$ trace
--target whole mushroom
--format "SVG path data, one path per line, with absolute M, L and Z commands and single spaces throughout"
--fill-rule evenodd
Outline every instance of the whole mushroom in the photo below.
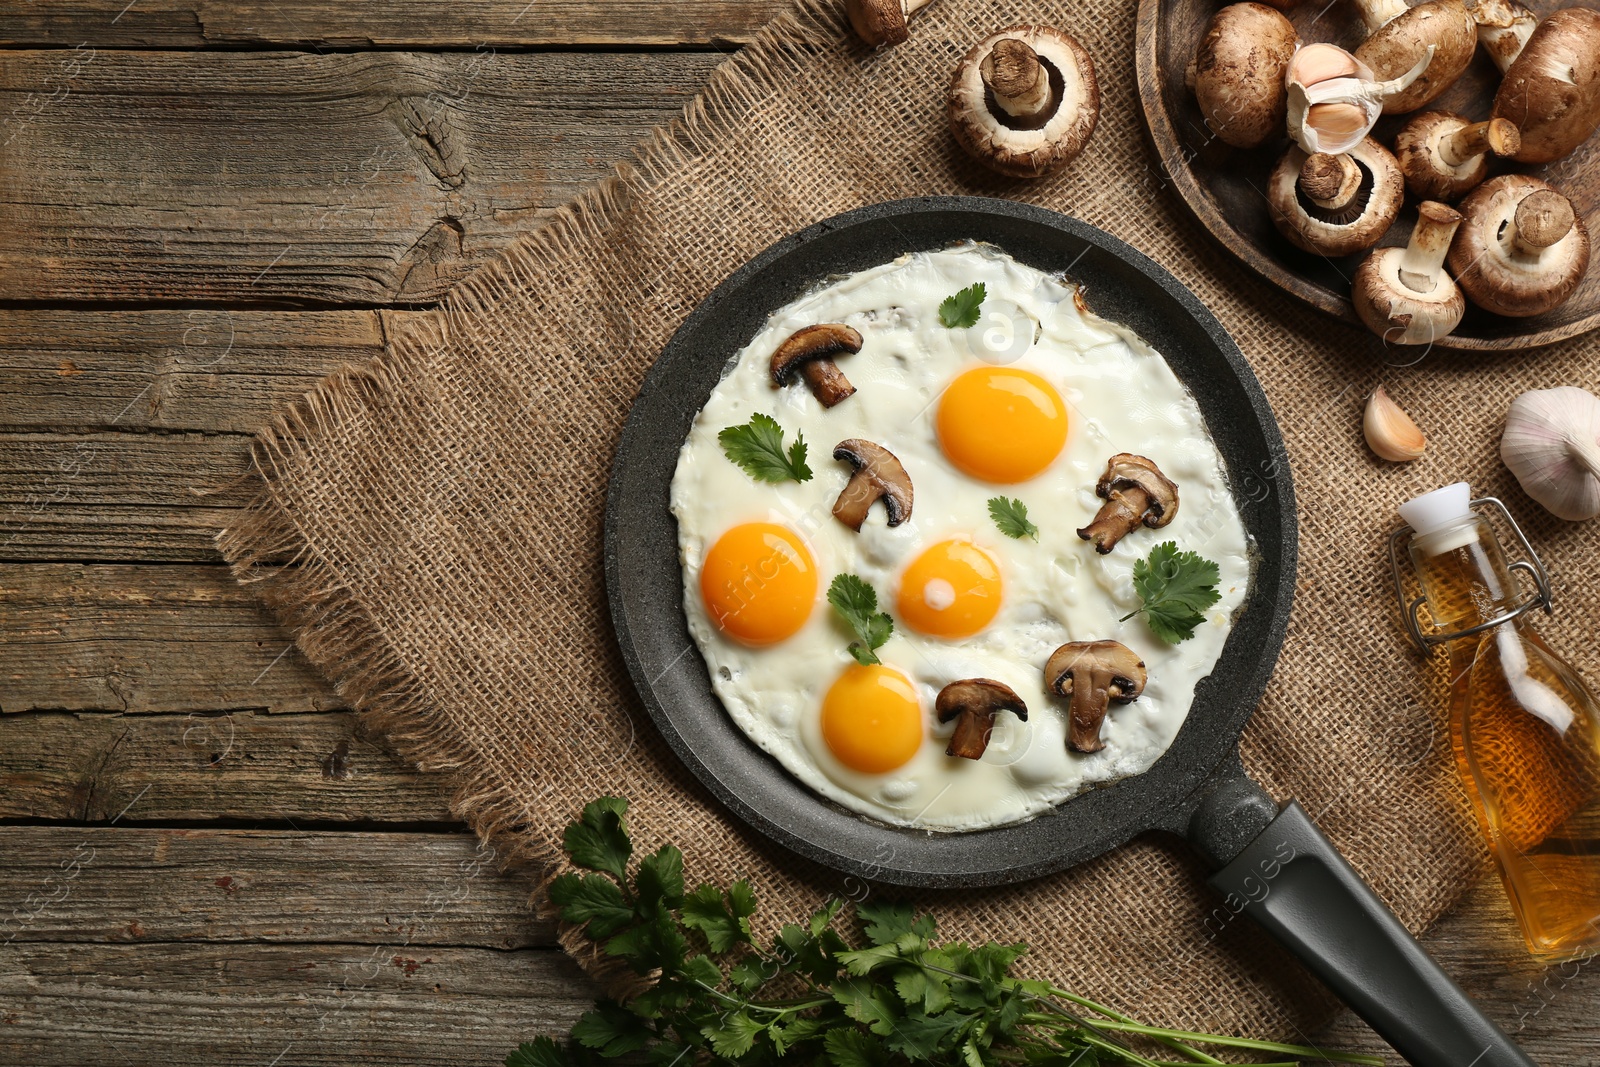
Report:
M 1476 0 L 1470 6 L 1470 11 L 1476 24 L 1479 43 L 1503 74 L 1510 66 L 1530 38 L 1537 24 L 1537 16 L 1517 0 Z
M 1070 35 L 1045 25 L 1016 25 L 989 35 L 970 49 L 955 71 L 947 95 L 947 117 L 955 138 L 967 153 L 996 171 L 1015 177 L 1039 177 L 1068 163 L 1083 149 L 1095 129 L 1101 104 L 1092 61 L 1086 50 Z
M 1053 693 L 1071 699 L 1068 738 L 1069 748 L 1082 753 L 1092 753 L 1104 748 L 1099 732 L 1110 702 L 1129 704 L 1143 692 L 1147 679 L 1146 665 L 1130 648 L 1114 640 L 1073 641 L 1062 645 L 1050 656 L 1045 668 L 1045 687 Z
M 1185 76 L 1209 130 L 1226 144 L 1249 149 L 1282 132 L 1286 114 L 1286 73 L 1299 41 L 1293 25 L 1280 12 L 1260 3 L 1246 2 L 1227 5 L 1213 14 Z
M 1540 23 L 1507 68 L 1493 105 L 1493 114 L 1517 125 L 1521 135 L 1521 146 L 1513 158 L 1522 163 L 1547 163 L 1566 157 L 1600 126 L 1600 12 L 1579 6 L 1556 11 Z
M 1376 244 L 1398 216 L 1404 199 L 1404 178 L 1394 155 L 1369 136 L 1345 154 L 1308 154 L 1297 146 L 1291 146 L 1269 177 L 1267 195 L 1271 216 L 1279 231 L 1293 244 L 1310 253 L 1331 257 L 1351 255 Z
M 1477 25 L 1462 0 L 1429 0 L 1409 9 L 1403 0 L 1355 0 L 1368 34 L 1354 54 L 1372 68 L 1379 79 L 1394 79 L 1412 69 L 1433 50 L 1424 72 L 1407 87 L 1383 101 L 1384 114 L 1403 113 L 1418 109 L 1435 99 L 1460 77 L 1470 63 L 1477 45 Z
M 1474 123 L 1462 116 L 1446 112 L 1432 111 L 1418 114 L 1396 135 L 1395 154 L 1409 190 L 1420 199 L 1454 201 L 1483 182 L 1488 175 L 1489 156 L 1512 156 L 1520 149 L 1520 135 L 1515 125 L 1502 117 Z
M 1449 265 L 1461 287 L 1474 304 L 1494 313 L 1516 317 L 1535 315 L 1555 308 L 1571 296 L 1587 270 L 1591 243 L 1583 220 L 1574 212 L 1570 200 L 1539 179 L 1524 175 L 1504 175 L 1480 185 L 1460 205 L 1464 220 L 1449 251 Z
M 846 13 L 853 29 L 863 42 L 874 48 L 901 43 L 909 38 L 908 25 L 911 17 L 933 0 L 846 0 Z
M 1390 343 L 1408 345 L 1429 344 L 1451 333 L 1465 312 L 1465 298 L 1444 268 L 1444 260 L 1462 216 L 1448 205 L 1428 200 L 1418 207 L 1419 217 L 1406 246 L 1376 249 L 1359 265 L 1353 280 L 1352 302 L 1361 320 L 1376 334 Z

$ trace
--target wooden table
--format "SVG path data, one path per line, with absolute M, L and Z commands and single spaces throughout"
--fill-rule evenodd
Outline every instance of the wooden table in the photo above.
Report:
M 13 0 L 1 5 L 0 180 L 9 224 L 0 230 L 0 928 L 0 1061 L 9 1064 L 490 1064 L 534 1033 L 566 1029 L 593 991 L 525 906 L 529 885 L 500 875 L 448 809 L 439 784 L 406 768 L 371 738 L 222 564 L 211 538 L 244 501 L 249 431 L 336 366 L 382 353 L 389 333 L 582 188 L 691 98 L 714 66 L 781 6 L 781 0 L 455 0 L 333 5 L 307 0 L 78 0 L 58 7 Z M 1600 1064 L 1600 980 L 1589 966 L 1543 971 L 1525 958 L 1495 884 L 1487 884 L 1427 938 L 1448 967 L 1547 1064 Z M 1349 1019 L 1320 1037 L 1369 1049 L 1383 1046 Z

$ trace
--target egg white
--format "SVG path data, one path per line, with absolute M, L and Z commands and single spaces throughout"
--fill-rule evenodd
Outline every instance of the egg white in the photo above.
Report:
M 689 630 L 709 668 L 714 689 L 736 724 L 790 773 L 828 799 L 890 824 L 940 830 L 971 830 L 1027 820 L 1094 785 L 1141 773 L 1168 748 L 1188 713 L 1196 684 L 1214 669 L 1250 578 L 1248 538 L 1198 406 L 1161 356 L 1130 332 L 1080 309 L 1072 286 L 982 244 L 967 245 L 916 254 L 828 283 L 777 312 L 731 363 L 684 440 L 671 488 L 671 508 L 677 520 Z M 877 589 L 880 606 L 893 615 L 900 571 L 925 548 L 951 538 L 970 539 L 998 562 L 1004 586 L 1002 607 L 987 629 L 961 641 L 922 636 L 900 623 L 878 655 L 914 681 L 927 733 L 913 760 L 887 775 L 863 774 L 841 765 L 821 739 L 820 704 L 830 685 L 853 661 L 845 649 L 852 636 L 823 598 L 834 575 L 853 572 Z M 1012 486 L 982 483 L 956 469 L 940 450 L 934 422 L 941 390 L 957 373 L 985 362 L 1029 369 L 1047 379 L 1067 402 L 1071 428 L 1066 446 L 1048 470 Z M 751 520 L 784 523 L 807 540 L 819 569 L 819 602 L 801 631 L 777 645 L 751 649 L 723 636 L 708 616 L 698 585 L 704 553 L 726 529 Z M 1111 709 L 1102 728 L 1104 750 L 1087 756 L 1066 748 L 1067 702 L 1044 689 L 1043 666 L 1060 643 L 1101 638 L 1120 640 L 1145 659 L 1149 683 L 1138 701 Z M 1139 618 L 1117 621 L 1141 605 L 1132 585 L 1131 565 L 1165 539 L 1218 562 L 1222 597 L 1192 639 L 1169 647 Z M 1137 529 L 1103 557 L 1075 534 L 1099 509 L 1093 488 L 1111 455 L 1126 451 L 1150 457 L 1180 487 L 1180 513 L 1162 530 Z M 830 511 L 851 470 L 830 456 L 836 443 L 855 436 L 878 442 L 899 457 L 914 485 L 913 517 L 891 530 L 878 504 L 858 534 L 834 519 Z M 801 380 L 777 390 L 769 379 L 770 355 L 795 329 L 822 322 L 844 322 L 862 333 L 863 350 L 836 360 L 857 393 L 831 409 L 823 408 Z M 1001 712 L 982 760 L 950 759 L 943 751 L 954 725 L 939 725 L 932 712 L 937 693 L 949 681 L 989 677 L 1011 686 L 1028 705 L 1027 723 Z M 803 433 L 815 475 L 809 482 L 758 483 L 725 456 L 716 434 L 760 412 L 774 417 L 790 442 Z M 944 298 L 979 280 L 987 286 L 981 321 L 970 329 L 946 329 L 938 318 Z M 1022 499 L 1039 531 L 1038 540 L 1006 538 L 991 521 L 986 501 L 1000 495 Z

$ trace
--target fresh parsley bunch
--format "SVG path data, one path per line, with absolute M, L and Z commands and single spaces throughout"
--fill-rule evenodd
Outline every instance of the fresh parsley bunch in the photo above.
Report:
M 772 1065 L 792 1061 L 839 1067 L 900 1067 L 914 1064 L 971 1067 L 1029 1064 L 1077 1067 L 1116 1064 L 1159 1067 L 1174 1063 L 1221 1063 L 1190 1042 L 1245 1049 L 1282 1056 L 1381 1066 L 1377 1058 L 1290 1045 L 1153 1028 L 1045 982 L 1014 977 L 1010 969 L 1026 950 L 1025 945 L 934 943 L 935 922 L 904 905 L 873 900 L 849 906 L 833 900 L 803 922 L 784 924 L 769 941 L 758 940 L 750 923 L 757 904 L 749 883 L 685 888 L 682 854 L 669 844 L 633 864 L 623 800 L 606 796 L 591 803 L 566 830 L 565 845 L 576 871 L 554 880 L 548 893 L 564 919 L 654 984 L 625 1002 L 602 1000 L 575 1025 L 568 1040 L 539 1037 L 506 1057 L 506 1067 L 587 1067 L 620 1056 L 664 1067 L 695 1065 Z M 1117 1034 L 1134 1034 L 1163 1048 L 1158 1060 L 1124 1046 Z

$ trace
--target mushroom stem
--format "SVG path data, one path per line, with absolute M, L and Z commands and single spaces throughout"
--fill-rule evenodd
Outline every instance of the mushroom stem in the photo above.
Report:
M 1516 126 L 1506 119 L 1494 118 L 1489 120 L 1466 125 L 1441 138 L 1439 145 L 1440 158 L 1449 167 L 1459 167 L 1471 160 L 1490 152 L 1502 157 L 1515 154 L 1520 147 L 1520 137 Z
M 1077 531 L 1078 537 L 1095 543 L 1098 552 L 1108 553 L 1120 539 L 1139 525 L 1150 506 L 1151 496 L 1143 487 L 1125 486 L 1113 490 L 1092 521 L 1085 527 Z
M 1437 287 L 1445 258 L 1462 216 L 1447 205 L 1434 201 L 1426 201 L 1418 207 L 1419 217 L 1401 259 L 1398 274 L 1400 282 L 1417 293 L 1431 293 Z
M 1049 77 L 1034 50 L 1025 42 L 1016 38 L 1003 38 L 996 42 L 980 65 L 980 77 L 992 94 L 995 102 L 1007 115 L 1025 121 L 1036 119 L 1050 108 L 1052 95 Z
M 908 20 L 913 15 L 933 2 L 933 0 L 902 0 L 901 7 Z
M 1394 19 L 1405 13 L 1409 9 L 1404 0 L 1353 0 L 1361 16 L 1368 35 L 1372 34 Z
M 1553 190 L 1540 190 L 1531 193 L 1519 203 L 1513 218 L 1510 237 L 1514 253 L 1536 259 L 1548 248 L 1563 239 L 1573 228 L 1575 217 L 1571 202 L 1564 196 Z
M 1537 25 L 1537 16 L 1517 0 L 1478 0 L 1470 9 L 1476 23 L 1479 42 L 1503 74 L 1520 54 Z
M 1299 188 L 1311 202 L 1321 209 L 1332 212 L 1342 211 L 1354 201 L 1360 191 L 1362 180 L 1361 170 L 1349 154 L 1332 155 L 1327 153 L 1316 153 L 1309 156 L 1301 168 L 1298 180 Z

